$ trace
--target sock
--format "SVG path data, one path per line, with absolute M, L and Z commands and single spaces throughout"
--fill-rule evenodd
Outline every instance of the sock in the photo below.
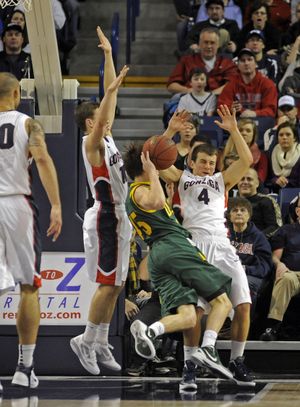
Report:
M 18 364 L 22 364 L 26 367 L 28 367 L 32 366 L 33 362 L 33 355 L 35 348 L 36 345 L 35 344 L 29 345 L 22 345 L 20 343 L 18 347 L 19 351 Z
M 98 327 L 97 334 L 97 342 L 98 342 L 103 345 L 108 345 L 108 339 L 110 323 L 100 323 Z
M 98 325 L 95 324 L 89 321 L 88 320 L 83 337 L 84 342 L 85 342 L 90 345 L 96 341 Z
M 204 333 L 203 339 L 201 347 L 211 346 L 215 346 L 215 344 L 217 337 L 217 332 L 216 332 L 212 330 L 206 330 Z
M 232 340 L 231 343 L 231 349 L 230 360 L 234 360 L 238 357 L 242 357 L 243 356 L 246 342 L 245 341 L 241 342 Z
M 159 321 L 154 323 L 149 326 L 149 329 L 151 329 L 155 336 L 156 337 L 164 334 L 165 330 L 165 329 L 164 325 L 160 322 Z
M 192 360 L 191 359 L 192 354 L 199 348 L 197 346 L 193 347 L 194 346 L 188 346 L 184 345 L 183 350 L 184 348 L 184 361 L 188 360 Z

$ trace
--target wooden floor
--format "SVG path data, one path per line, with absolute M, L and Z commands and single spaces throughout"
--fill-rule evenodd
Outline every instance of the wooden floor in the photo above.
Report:
M 4 389 L 0 403 L 1 407 L 92 407 L 138 407 L 142 406 L 163 407 L 215 407 L 238 407 L 248 405 L 252 407 L 300 407 L 300 377 L 282 377 L 258 378 L 256 387 L 249 389 L 240 387 L 228 381 L 217 379 L 199 379 L 197 392 L 179 393 L 178 388 L 179 379 L 166 377 L 142 378 L 117 377 L 112 378 L 106 377 L 97 378 L 91 377 L 40 377 L 40 387 L 35 390 L 26 391 L 10 386 L 10 378 L 1 378 Z

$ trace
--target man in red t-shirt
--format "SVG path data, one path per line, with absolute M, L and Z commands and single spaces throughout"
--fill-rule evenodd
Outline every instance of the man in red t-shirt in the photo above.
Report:
M 218 99 L 218 106 L 225 104 L 231 108 L 235 108 L 236 112 L 240 114 L 240 117 L 249 117 L 264 116 L 275 117 L 277 109 L 277 90 L 274 82 L 269 79 L 256 70 L 256 65 L 255 56 L 251 50 L 244 47 L 238 54 L 238 74 L 233 80 L 226 84 Z
M 216 55 L 219 47 L 220 34 L 217 28 L 207 27 L 201 31 L 199 39 L 199 52 L 192 55 L 187 55 L 182 57 L 174 69 L 169 78 L 167 85 L 168 90 L 172 93 L 188 93 L 192 90 L 189 83 L 189 78 L 191 70 L 197 67 L 203 68 L 207 71 L 208 83 L 207 88 L 218 96 L 227 82 L 236 75 L 237 69 L 234 63 L 229 59 L 225 57 Z

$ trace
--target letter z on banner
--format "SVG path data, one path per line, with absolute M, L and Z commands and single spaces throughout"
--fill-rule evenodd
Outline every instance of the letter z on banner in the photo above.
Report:
M 92 282 L 88 279 L 85 264 L 85 258 L 83 253 L 44 252 L 42 255 L 41 269 L 42 283 L 39 294 L 41 313 L 41 325 L 85 325 L 87 319 L 90 300 L 98 284 Z M 19 299 L 19 290 L 17 286 L 16 291 L 6 293 L 6 294 L 0 297 L 0 325 L 15 325 Z

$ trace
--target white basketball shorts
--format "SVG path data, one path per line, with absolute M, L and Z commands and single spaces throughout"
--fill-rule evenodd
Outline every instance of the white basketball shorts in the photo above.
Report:
M 104 285 L 109 285 L 120 286 L 126 280 L 128 271 L 129 261 L 131 232 L 132 228 L 126 213 L 124 206 L 106 206 L 97 200 L 93 207 L 89 208 L 85 214 L 83 226 L 83 235 L 87 269 L 88 275 L 91 281 Z
M 41 245 L 40 232 L 37 217 L 37 209 L 31 198 L 19 195 L 0 197 L 0 293 L 13 289 L 15 285 L 19 283 L 39 287 L 41 286 L 40 268 L 41 254 Z

